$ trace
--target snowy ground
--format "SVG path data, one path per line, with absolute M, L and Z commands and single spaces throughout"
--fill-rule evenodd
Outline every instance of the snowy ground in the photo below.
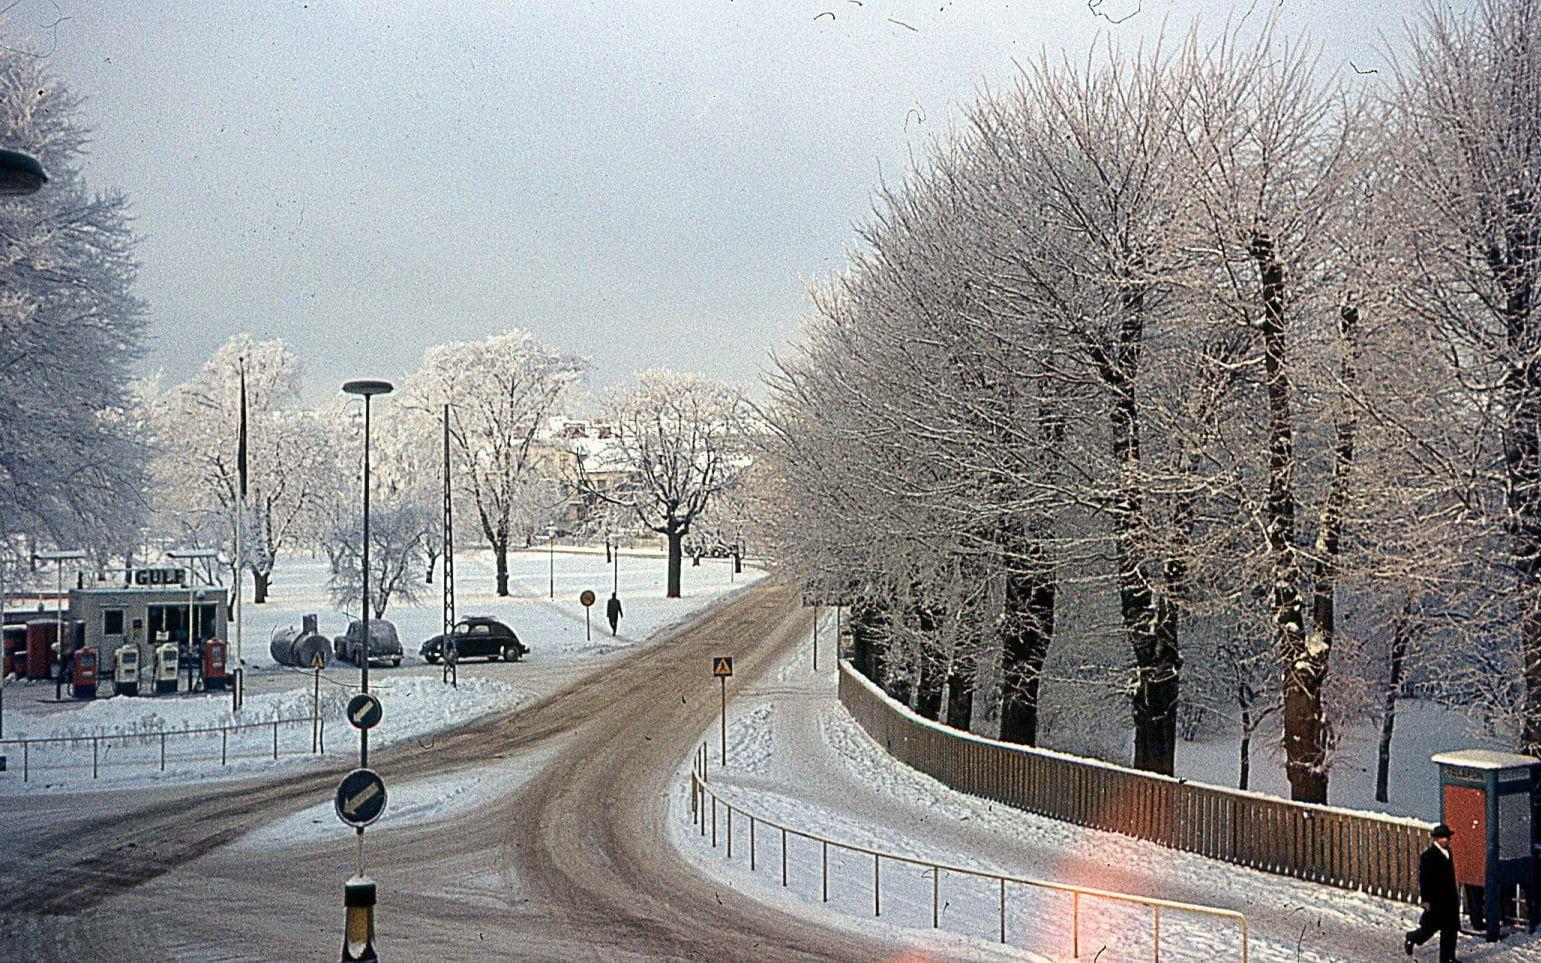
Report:
M 319 699 L 313 673 L 273 664 L 266 645 L 274 628 L 299 624 L 302 614 L 317 613 L 323 634 L 341 634 L 349 617 L 330 606 L 325 561 L 299 557 L 279 565 L 267 604 L 247 606 L 244 654 L 248 673 L 246 704 L 237 719 L 227 693 L 55 700 L 53 683 L 12 683 L 5 690 L 3 735 L 6 739 L 80 737 L 77 743 L 33 746 L 27 753 L 25 783 L 21 746 L 0 746 L 10 770 L 0 774 L 0 794 L 121 788 L 197 779 L 248 776 L 270 770 L 316 764 L 309 719 L 316 708 L 325 722 L 325 747 L 331 755 L 352 751 L 353 733 L 342 718 L 343 705 L 357 689 L 357 669 L 343 662 L 322 671 Z M 466 662 L 460 667 L 458 688 L 444 687 L 439 669 L 416 656 L 420 642 L 440 630 L 438 586 L 429 587 L 417 605 L 394 603 L 385 617 L 396 623 L 406 656 L 401 669 L 372 668 L 370 685 L 386 709 L 371 744 L 381 746 L 447 729 L 489 712 L 504 710 L 569 683 L 608 655 L 637 644 L 764 574 L 750 567 L 734 577 L 729 560 L 704 560 L 698 568 L 685 563 L 682 599 L 663 599 L 665 564 L 660 554 L 624 554 L 619 563 L 619 595 L 626 610 L 615 638 L 602 618 L 614 575 L 601 550 L 524 551 L 510 556 L 511 598 L 497 598 L 490 552 L 466 553 L 457 559 L 459 613 L 495 615 L 512 625 L 532 651 L 517 664 Z M 265 724 L 228 734 L 177 734 L 166 738 L 163 771 L 161 738 L 143 734 L 255 722 Z M 586 638 L 579 592 L 592 587 L 599 599 L 593 610 L 592 639 Z M 557 599 L 548 599 L 550 567 L 554 561 Z M 275 761 L 272 720 L 305 720 L 280 724 Z
M 660 553 L 627 551 L 620 556 L 618 571 L 605 561 L 603 550 L 560 548 L 552 553 L 541 547 L 510 554 L 510 597 L 500 599 L 495 593 L 495 564 L 491 551 L 463 551 L 456 556 L 457 615 L 492 615 L 508 623 L 532 650 L 529 660 L 600 654 L 643 641 L 661 628 L 681 620 L 726 591 L 755 581 L 762 573 L 751 567 L 734 577 L 730 560 L 703 559 L 699 568 L 684 561 L 681 599 L 664 599 L 665 559 Z M 276 570 L 268 601 L 262 605 L 250 604 L 249 591 L 244 616 L 243 659 L 254 669 L 274 668 L 267 648 L 274 629 L 300 625 L 303 614 L 318 614 L 320 631 L 329 638 L 342 634 L 357 611 L 342 612 L 330 600 L 326 560 L 301 557 L 286 561 Z M 420 663 L 417 653 L 422 642 L 442 630 L 440 586 L 423 586 L 423 595 L 416 604 L 393 600 L 384 617 L 395 624 L 408 663 Z M 624 611 L 617 637 L 611 638 L 604 607 L 616 582 Z M 586 637 L 584 608 L 578 598 L 584 589 L 593 590 L 598 599 L 590 612 L 590 633 Z M 555 597 L 551 598 L 553 568 Z
M 835 674 L 825 662 L 816 678 L 800 651 L 753 690 L 737 692 L 730 706 L 728 767 L 719 768 L 716 730 L 705 736 L 711 758 L 710 775 L 726 799 L 760 817 L 840 842 L 940 864 L 1226 908 L 1246 914 L 1251 930 L 1251 959 L 1287 961 L 1387 960 L 1401 958 L 1400 936 L 1416 912 L 1401 904 L 1257 872 L 1119 836 L 1032 816 L 951 790 L 891 759 L 850 720 L 835 698 Z M 999 884 L 944 871 L 938 881 L 941 933 L 932 929 L 932 869 L 887 861 L 881 862 L 881 918 L 873 920 L 873 857 L 829 849 L 829 903 L 822 902 L 822 850 L 817 842 L 788 838 L 788 886 L 782 887 L 780 832 L 757 825 L 756 870 L 750 873 L 747 820 L 735 817 L 733 861 L 726 860 L 726 812 L 718 811 L 718 848 L 691 818 L 684 768 L 672 803 L 677 844 L 708 876 L 823 922 L 864 930 L 886 926 L 939 958 L 1071 959 L 1072 898 L 1008 883 L 1005 946 L 999 944 Z M 1154 939 L 1152 910 L 1082 898 L 1080 958 L 1101 961 L 1151 959 Z M 1160 957 L 1173 960 L 1240 959 L 1239 926 L 1232 921 L 1163 912 Z M 1462 938 L 1461 958 L 1471 960 L 1541 959 L 1541 938 L 1514 936 L 1492 946 Z

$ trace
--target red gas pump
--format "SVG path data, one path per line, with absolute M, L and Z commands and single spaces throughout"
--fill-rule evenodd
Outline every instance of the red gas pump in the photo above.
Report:
M 77 698 L 95 698 L 97 693 L 98 674 L 98 658 L 96 650 L 90 647 L 82 647 L 74 652 L 73 659 L 72 694 Z
M 55 659 L 53 645 L 57 637 L 57 621 L 33 620 L 26 625 L 26 660 L 27 678 L 31 680 L 46 680 L 51 678 Z
M 228 677 L 226 671 L 227 643 L 216 638 L 210 638 L 203 643 L 202 654 L 202 677 L 205 690 L 226 689 L 228 682 Z

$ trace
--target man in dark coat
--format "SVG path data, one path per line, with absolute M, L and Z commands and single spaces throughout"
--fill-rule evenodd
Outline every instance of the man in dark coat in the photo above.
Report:
M 1424 944 L 1437 930 L 1440 936 L 1440 963 L 1456 963 L 1455 950 L 1459 924 L 1459 900 L 1450 845 L 1453 832 L 1448 825 L 1441 823 L 1431 831 L 1432 843 L 1419 858 L 1419 883 L 1423 912 L 1417 928 L 1404 936 L 1404 952 L 1412 956 L 1414 947 Z
M 617 595 L 613 592 L 607 603 L 607 619 L 612 629 L 613 638 L 617 633 L 618 623 L 623 614 L 621 603 Z

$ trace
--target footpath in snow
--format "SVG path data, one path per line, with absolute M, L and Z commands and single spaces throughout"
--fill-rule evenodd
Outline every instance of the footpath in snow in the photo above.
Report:
M 758 817 L 843 843 L 927 862 L 1234 910 L 1248 918 L 1252 960 L 1327 963 L 1402 960 L 1401 936 L 1418 914 L 1411 906 L 1254 871 L 1121 836 L 1045 819 L 960 793 L 896 762 L 858 728 L 838 703 L 832 646 L 815 676 L 805 645 L 753 687 L 730 692 L 728 766 L 720 767 L 717 729 L 703 735 L 710 754 L 710 778 L 724 799 Z M 788 838 L 787 885 L 783 887 L 780 831 L 758 824 L 755 871 L 749 871 L 749 828 L 743 816 L 735 817 L 733 860 L 726 860 L 726 810 L 718 812 L 718 847 L 691 821 L 687 766 L 672 799 L 676 844 L 705 873 L 725 885 L 828 924 L 869 932 L 875 925 L 936 958 L 1071 960 L 1072 896 L 1008 884 L 1005 945 L 1000 944 L 999 884 L 944 871 L 936 880 L 930 867 L 880 861 L 881 917 L 874 919 L 872 856 L 828 849 L 828 903 L 822 901 L 824 850 L 817 842 Z M 1155 936 L 1150 908 L 1081 898 L 1080 960 L 1151 960 Z M 1161 921 L 1162 960 L 1240 960 L 1240 927 L 1233 921 L 1164 910 Z M 1491 945 L 1463 936 L 1459 952 L 1463 960 L 1541 960 L 1541 937 L 1515 935 Z M 937 894 L 940 929 L 932 930 L 933 893 Z M 819 634 L 826 644 L 834 636 L 830 624 Z
M 354 732 L 345 722 L 342 709 L 358 688 L 358 668 L 338 661 L 322 671 L 318 696 L 314 672 L 273 664 L 267 648 L 273 629 L 299 625 L 304 614 L 317 613 L 323 635 L 341 635 L 353 614 L 336 611 L 329 598 L 326 561 L 303 558 L 286 561 L 275 574 L 268 604 L 246 604 L 244 651 L 248 693 L 241 713 L 233 713 L 228 692 L 54 701 L 54 683 L 10 684 L 4 694 L 4 738 L 77 739 L 28 747 L 0 745 L 9 767 L 0 776 L 0 794 L 105 790 L 219 778 L 236 778 L 312 765 L 332 765 L 355 748 Z M 422 641 L 441 630 L 439 585 L 425 586 L 417 603 L 394 602 L 385 615 L 397 628 L 405 652 L 402 668 L 371 667 L 370 686 L 384 705 L 383 721 L 370 737 L 377 748 L 442 732 L 486 714 L 510 709 L 571 682 L 611 655 L 641 643 L 764 575 L 752 567 L 734 576 L 729 560 L 704 560 L 698 568 L 686 561 L 682 599 L 664 599 L 665 559 L 657 553 L 623 553 L 617 567 L 607 563 L 602 550 L 530 550 L 510 556 L 510 597 L 496 597 L 492 555 L 471 551 L 457 558 L 459 614 L 492 615 L 510 624 L 532 651 L 519 663 L 467 661 L 459 667 L 458 687 L 443 685 L 440 667 L 426 664 L 416 653 Z M 604 604 L 615 586 L 626 610 L 616 637 L 604 620 Z M 325 720 L 324 757 L 313 754 L 312 712 Z M 579 595 L 586 588 L 598 596 L 587 635 Z M 188 733 L 239 724 L 245 728 L 231 732 Z M 443 796 L 452 803 L 468 794 L 451 792 Z M 554 568 L 556 599 L 549 598 Z M 428 811 L 403 807 L 420 817 Z

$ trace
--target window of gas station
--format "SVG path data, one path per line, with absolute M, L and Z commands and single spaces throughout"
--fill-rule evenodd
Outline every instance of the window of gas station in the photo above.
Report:
M 186 643 L 189 611 L 189 605 L 164 604 L 148 606 L 148 639 L 154 642 L 167 641 L 179 643 Z M 215 636 L 217 604 L 197 604 L 192 607 L 196 627 L 195 640 L 201 642 Z

